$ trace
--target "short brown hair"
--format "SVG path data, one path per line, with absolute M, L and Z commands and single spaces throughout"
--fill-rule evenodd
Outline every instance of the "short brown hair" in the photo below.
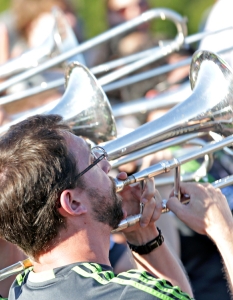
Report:
M 66 219 L 60 215 L 57 208 L 59 204 L 58 202 L 61 192 L 66 189 L 71 189 L 79 186 L 84 189 L 84 184 L 82 179 L 76 179 L 79 172 L 74 158 L 67 148 L 66 142 L 64 136 L 64 131 L 70 131 L 69 127 L 61 122 L 62 118 L 57 115 L 36 115 L 11 127 L 7 133 L 0 139 L 0 236 L 9 241 L 17 245 L 28 255 L 35 257 L 40 253 L 50 249 L 58 234 L 59 230 L 66 227 Z

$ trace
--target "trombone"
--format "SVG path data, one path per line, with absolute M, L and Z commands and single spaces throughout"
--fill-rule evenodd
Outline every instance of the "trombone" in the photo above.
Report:
M 103 147 L 109 156 L 109 160 L 112 160 L 158 142 L 189 133 L 212 131 L 224 135 L 231 135 L 233 132 L 232 120 L 233 100 L 231 92 L 233 85 L 233 76 L 227 64 L 219 57 L 215 54 L 208 51 L 196 51 L 193 56 L 190 71 L 190 81 L 193 92 L 186 100 L 174 107 L 161 117 L 153 121 L 147 123 L 141 126 L 132 132 L 113 141 L 106 143 Z
M 170 160 L 165 160 L 151 166 L 130 176 L 126 180 L 122 181 L 117 179 L 114 179 L 117 193 L 123 190 L 125 186 L 144 180 L 144 179 L 154 177 L 161 174 L 169 172 L 173 169 L 178 168 L 183 164 L 191 160 L 194 160 L 201 157 L 214 152 L 220 150 L 225 147 L 233 145 L 233 136 L 228 136 L 220 141 L 212 143 L 210 143 L 198 150 L 193 151 L 182 156 L 178 158 L 174 158 Z
M 126 180 L 122 181 L 116 178 L 114 180 L 116 188 L 116 192 L 119 192 L 123 190 L 125 186 L 138 182 L 145 180 L 147 178 L 151 178 L 164 173 L 170 172 L 170 170 L 175 169 L 175 173 L 174 194 L 180 201 L 180 192 L 179 188 L 180 184 L 180 166 L 188 161 L 193 160 L 222 149 L 224 147 L 231 146 L 233 143 L 233 136 L 229 136 L 219 142 L 211 143 L 205 146 L 199 150 L 194 151 L 178 158 L 174 158 L 170 160 L 165 160 L 160 162 L 134 174 L 128 177 Z M 140 220 L 142 213 L 141 211 L 139 214 L 129 217 L 121 221 L 117 229 L 113 230 L 113 232 L 118 232 L 135 224 Z M 222 180 L 218 180 L 216 184 L 213 185 L 217 188 L 221 188 L 233 184 L 233 175 L 231 175 Z M 162 212 L 168 212 L 165 207 Z
M 110 161 L 112 168 L 115 168 L 132 161 L 134 161 L 140 158 L 159 151 L 166 149 L 170 147 L 179 145 L 185 143 L 199 146 L 204 147 L 207 143 L 203 139 L 199 138 L 206 135 L 210 133 L 193 133 L 195 134 L 190 134 L 178 137 L 171 140 L 161 142 L 156 144 L 134 152 L 130 154 L 125 157 L 112 161 Z M 208 153 L 208 155 L 204 155 L 204 159 L 202 163 L 198 169 L 193 173 L 191 173 L 180 175 L 180 181 L 198 181 L 203 178 L 206 177 L 207 173 L 211 168 L 213 164 L 213 157 L 212 153 Z M 174 179 L 171 175 L 171 177 L 160 178 L 156 178 L 155 183 L 157 187 L 166 185 L 174 183 Z
M 140 25 L 153 19 L 159 17 L 163 19 L 163 20 L 167 18 L 174 22 L 176 26 L 178 32 L 174 42 L 171 45 L 170 49 L 177 50 L 183 44 L 184 40 L 184 35 L 186 35 L 186 23 L 185 19 L 181 17 L 178 13 L 165 8 L 161 8 L 159 9 L 152 9 L 145 12 L 141 15 L 114 28 L 107 31 L 108 32 L 103 33 L 98 36 L 91 39 L 70 50 L 65 52 L 60 55 L 49 60 L 41 64 L 36 68 L 28 70 L 2 83 L 0 87 L 0 92 L 4 91 L 11 86 L 23 80 L 30 78 L 30 77 L 57 65 L 78 54 L 85 51 L 118 35 Z M 169 51 L 167 47 L 167 51 Z
M 108 154 L 109 160 L 115 159 L 164 140 L 168 139 L 189 133 L 212 131 L 224 135 L 229 135 L 233 133 L 232 122 L 233 99 L 231 93 L 233 82 L 233 77 L 231 71 L 221 58 L 215 54 L 208 51 L 196 51 L 193 56 L 190 71 L 190 81 L 193 92 L 187 99 L 174 107 L 163 116 L 153 121 L 147 123 L 141 126 L 129 134 L 121 137 L 114 141 L 106 143 L 103 147 Z M 46 113 L 53 114 L 60 114 L 71 127 L 75 127 L 76 134 L 86 136 L 87 133 L 89 138 L 99 139 L 101 135 L 101 139 L 106 142 L 108 140 L 105 136 L 107 128 L 112 128 L 110 136 L 113 138 L 116 134 L 116 127 L 113 131 L 114 118 L 106 96 L 98 82 L 87 68 L 77 63 L 73 63 L 67 72 L 67 88 L 61 101 L 51 110 Z M 104 118 L 99 119 L 103 114 L 101 110 L 102 104 L 100 97 L 105 98 L 104 103 L 107 103 L 108 109 L 105 114 Z M 18 119 L 8 124 L 0 127 L 0 134 L 8 129 L 10 125 L 18 122 Z M 85 103 L 76 103 L 79 98 L 85 98 Z M 103 130 L 105 134 L 101 134 L 100 128 L 101 124 L 103 125 Z M 100 108 L 95 110 L 95 105 Z M 100 112 L 97 117 L 96 111 Z
M 189 65 L 191 62 L 191 58 L 187 58 L 177 63 L 161 66 L 155 69 L 148 71 L 120 80 L 107 84 L 103 86 L 104 91 L 107 92 L 121 88 L 125 86 L 163 74 L 167 73 L 181 67 Z M 62 78 L 46 83 L 44 83 L 40 86 L 35 87 L 22 91 L 21 91 L 16 94 L 8 95 L 1 97 L 0 101 L 0 105 L 2 105 L 16 101 L 50 90 L 57 88 L 64 85 L 64 79 Z M 112 70 L 114 68 L 124 65 L 128 63 L 136 61 L 146 56 L 152 56 L 153 52 L 159 48 L 155 47 L 129 56 L 112 61 L 90 68 L 90 71 L 95 75 Z M 132 113 L 136 113 L 140 111 L 139 105 L 141 106 L 140 102 L 144 102 L 144 98 L 129 102 L 133 104 L 125 104 L 124 110 L 120 108 L 123 106 L 116 105 L 116 115 L 114 114 L 115 118 L 116 117 L 127 114 L 122 111 L 132 111 Z M 210 32 L 204 32 L 195 34 L 184 38 L 184 46 L 198 41 L 204 38 L 209 35 L 232 29 L 232 27 L 226 27 L 226 28 Z M 122 76 L 127 75 L 128 69 L 124 69 L 125 71 L 120 74 L 118 72 L 117 74 Z M 226 49 L 218 52 L 220 54 L 231 50 L 233 49 Z M 140 65 L 145 65 L 149 62 L 145 62 Z M 111 77 L 107 77 L 108 81 L 110 81 Z M 177 100 L 174 104 L 174 100 L 172 105 L 177 104 Z M 154 101 L 149 102 L 155 105 Z M 78 61 L 82 63 L 82 61 L 78 59 Z M 153 60 L 154 55 L 150 60 Z M 117 73 L 113 73 L 111 76 Z
M 78 42 L 63 13 L 61 10 L 56 7 L 54 7 L 51 12 L 54 20 L 54 24 L 51 33 L 41 45 L 33 49 L 27 51 L 18 57 L 10 60 L 4 64 L 0 65 L 0 79 L 3 79 L 24 71 L 36 67 L 41 63 L 49 59 L 54 56 L 65 52 L 69 49 L 77 46 Z M 84 57 L 80 54 L 75 57 L 82 63 L 85 63 Z

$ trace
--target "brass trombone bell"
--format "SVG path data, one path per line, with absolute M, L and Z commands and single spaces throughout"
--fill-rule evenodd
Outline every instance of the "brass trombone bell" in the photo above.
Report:
M 115 138 L 117 134 L 115 122 L 108 99 L 95 77 L 89 71 L 86 67 L 74 61 L 67 69 L 66 74 L 66 90 L 61 100 L 52 110 L 47 113 L 52 114 L 58 114 L 62 116 L 64 121 L 72 128 L 76 135 L 84 136 L 97 143 L 101 141 L 108 141 Z
M 96 143 L 108 141 L 115 138 L 117 134 L 115 122 L 108 99 L 95 77 L 89 71 L 86 67 L 76 62 L 74 62 L 67 67 L 66 76 L 66 83 L 67 87 L 63 96 L 56 106 L 49 110 L 44 114 L 57 114 L 62 116 L 64 121 L 73 129 L 76 135 L 80 135 L 88 138 Z M 24 115 L 19 119 L 17 119 L 0 127 L 0 133 L 6 132 L 10 126 L 19 122 L 20 121 L 25 119 Z
M 174 107 L 161 117 L 153 121 L 146 123 L 130 133 L 106 144 L 102 146 L 108 154 L 110 160 L 115 159 L 164 140 L 170 139 L 174 137 L 190 133 L 212 131 L 227 136 L 233 133 L 232 115 L 233 107 L 233 96 L 232 92 L 233 86 L 233 76 L 231 71 L 227 64 L 217 55 L 208 51 L 196 51 L 193 56 L 190 71 L 190 80 L 193 93 L 185 100 Z

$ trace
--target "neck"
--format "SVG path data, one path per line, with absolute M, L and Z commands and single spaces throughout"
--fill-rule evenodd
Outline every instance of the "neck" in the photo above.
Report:
M 54 248 L 47 252 L 40 255 L 33 264 L 34 266 L 34 272 L 40 272 L 45 271 L 66 265 L 77 262 L 94 262 L 111 266 L 110 265 L 109 258 L 110 231 L 109 227 L 106 226 L 105 230 L 103 230 L 103 226 L 96 225 L 94 228 L 83 229 L 75 233 L 68 229 L 61 232 L 59 240 Z M 101 227 L 101 232 L 97 229 Z

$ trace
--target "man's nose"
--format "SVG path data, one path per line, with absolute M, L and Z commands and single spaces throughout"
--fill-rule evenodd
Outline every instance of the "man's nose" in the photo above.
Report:
M 107 159 L 102 159 L 104 160 L 101 160 L 99 164 L 104 172 L 107 174 L 109 173 L 111 169 L 111 165 L 108 161 Z

